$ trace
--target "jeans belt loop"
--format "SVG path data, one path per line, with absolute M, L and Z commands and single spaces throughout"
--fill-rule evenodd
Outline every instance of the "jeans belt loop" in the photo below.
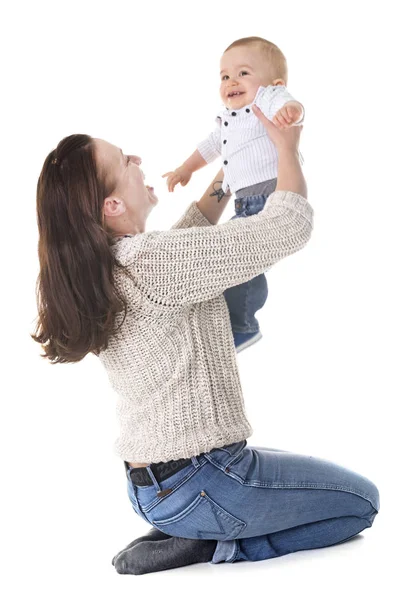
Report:
M 160 497 L 164 496 L 168 494 L 173 490 L 169 489 L 162 490 L 158 481 L 153 473 L 151 466 L 150 467 L 149 465 L 145 467 L 148 472 L 156 490 L 157 496 Z

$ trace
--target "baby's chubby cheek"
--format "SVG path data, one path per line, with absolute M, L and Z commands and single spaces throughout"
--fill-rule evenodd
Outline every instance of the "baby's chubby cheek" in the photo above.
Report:
M 250 89 L 246 91 L 245 98 L 246 103 L 248 104 L 253 102 L 255 98 L 257 91 L 258 88 L 254 89 Z

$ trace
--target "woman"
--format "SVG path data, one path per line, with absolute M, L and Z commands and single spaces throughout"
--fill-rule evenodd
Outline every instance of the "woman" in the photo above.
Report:
M 146 219 L 158 200 L 153 189 L 144 185 L 139 156 L 124 156 L 121 150 L 105 141 L 78 134 L 65 138 L 45 160 L 37 190 L 40 272 L 38 282 L 39 318 L 35 337 L 51 362 L 77 362 L 90 352 L 99 356 L 118 395 L 119 436 L 115 450 L 125 463 L 129 497 L 136 513 L 154 528 L 114 556 L 113 563 L 119 573 L 143 574 L 200 562 L 220 563 L 271 558 L 304 549 L 318 548 L 339 543 L 370 527 L 380 507 L 377 487 L 364 477 L 335 464 L 313 457 L 246 445 L 252 429 L 246 417 L 228 312 L 223 292 L 268 270 L 274 263 L 304 247 L 311 235 L 313 212 L 306 199 L 307 190 L 297 154 L 301 127 L 279 130 L 254 108 L 279 152 L 278 184 L 260 214 L 216 225 L 229 199 L 217 190 L 221 171 L 200 200 L 193 203 L 170 231 L 145 232 Z

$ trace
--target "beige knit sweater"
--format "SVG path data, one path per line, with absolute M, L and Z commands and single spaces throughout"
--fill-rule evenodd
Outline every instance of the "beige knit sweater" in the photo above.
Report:
M 119 436 L 115 444 L 115 451 L 121 459 L 131 462 L 159 462 L 191 457 L 218 447 L 248 438 L 253 432 L 245 411 L 228 309 L 223 293 L 225 289 L 249 280 L 267 270 L 279 260 L 301 249 L 308 241 L 312 231 L 313 210 L 303 197 L 292 192 L 276 191 L 268 199 L 263 210 L 255 215 L 212 225 L 201 213 L 196 202 L 192 202 L 178 222 L 169 231 L 151 231 L 123 238 L 111 246 L 119 262 L 127 266 L 134 277 L 134 283 L 119 268 L 115 272 L 115 283 L 128 302 L 128 314 L 121 328 L 110 339 L 107 349 L 101 352 L 100 359 L 107 370 L 110 381 L 118 395 L 117 414 L 119 421 Z M 117 316 L 118 325 L 123 319 L 122 313 Z

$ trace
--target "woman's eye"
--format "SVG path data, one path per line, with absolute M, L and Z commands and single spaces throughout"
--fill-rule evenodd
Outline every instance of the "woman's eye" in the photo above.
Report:
M 242 71 L 241 70 L 240 75 L 248 75 L 248 72 L 246 71 Z
M 226 75 L 225 74 L 222 78 L 223 82 L 224 81 L 230 78 Z

